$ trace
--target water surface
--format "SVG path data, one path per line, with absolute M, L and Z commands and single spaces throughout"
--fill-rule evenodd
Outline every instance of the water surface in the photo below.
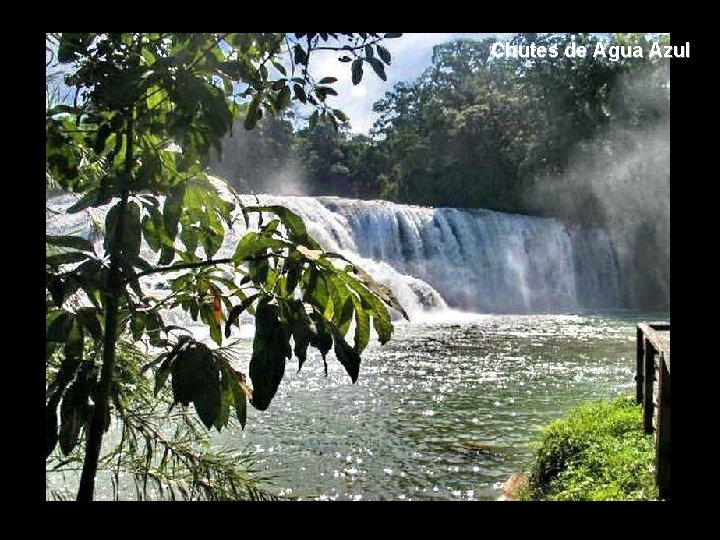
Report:
M 329 354 L 329 374 L 325 377 L 320 356 L 310 357 L 299 374 L 296 361 L 288 362 L 285 378 L 268 411 L 250 410 L 245 433 L 228 431 L 216 436 L 219 443 L 234 445 L 245 443 L 256 450 L 259 468 L 275 476 L 275 486 L 281 493 L 304 499 L 363 500 L 496 499 L 509 475 L 525 468 L 532 454 L 532 445 L 542 426 L 559 417 L 570 408 L 591 399 L 606 399 L 633 393 L 635 324 L 639 321 L 663 319 L 662 314 L 619 314 L 606 315 L 473 315 L 396 325 L 395 337 L 383 347 L 374 342 L 364 353 L 359 380 L 353 385 L 340 364 Z M 250 357 L 251 341 L 241 342 L 242 357 Z M 239 367 L 247 369 L 247 360 Z

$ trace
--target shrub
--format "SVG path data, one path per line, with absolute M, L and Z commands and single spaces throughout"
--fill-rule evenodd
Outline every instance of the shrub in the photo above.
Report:
M 628 398 L 620 398 L 613 402 L 599 402 L 586 405 L 572 411 L 567 418 L 555 421 L 546 427 L 541 434 L 537 452 L 530 469 L 528 489 L 524 497 L 533 500 L 645 500 L 658 498 L 654 480 L 654 447 L 652 437 L 643 433 L 641 408 Z

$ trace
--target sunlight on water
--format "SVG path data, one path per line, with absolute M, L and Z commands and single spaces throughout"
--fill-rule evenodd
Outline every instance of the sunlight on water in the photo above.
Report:
M 633 391 L 635 323 L 643 318 L 626 314 L 605 316 L 555 315 L 476 315 L 443 321 L 397 324 L 394 339 L 382 348 L 374 343 L 364 355 L 359 381 L 353 386 L 342 367 L 329 354 L 329 373 L 326 379 L 319 355 L 311 356 L 299 374 L 295 362 L 288 362 L 285 379 L 270 408 L 263 413 L 251 409 L 245 433 L 228 432 L 216 436 L 218 445 L 248 444 L 256 450 L 261 468 L 275 476 L 275 488 L 291 497 L 331 500 L 497 499 L 508 476 L 526 466 L 532 450 L 530 445 L 543 425 L 585 400 L 629 394 Z M 242 357 L 249 358 L 252 343 L 248 340 L 241 342 Z

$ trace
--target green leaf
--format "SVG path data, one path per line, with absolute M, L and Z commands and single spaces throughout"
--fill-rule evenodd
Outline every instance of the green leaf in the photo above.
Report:
M 69 252 L 60 254 L 53 255 L 46 257 L 46 264 L 50 266 L 59 266 L 65 264 L 69 264 L 78 262 L 86 260 L 88 256 L 78 252 Z
M 357 85 L 361 82 L 363 75 L 362 59 L 358 58 L 352 62 L 351 68 L 352 76 L 352 81 L 353 85 Z
M 355 323 L 354 344 L 354 348 L 357 353 L 361 354 L 368 344 L 370 336 L 370 317 L 367 312 L 363 309 L 361 301 L 356 296 L 351 294 L 350 297 L 354 305 Z
M 65 343 L 69 334 L 76 315 L 63 310 L 59 310 L 46 313 L 46 340 L 49 342 Z
M 400 33 L 385 33 L 384 36 L 384 38 L 389 39 L 394 38 L 398 38 L 402 36 L 404 34 Z
M 269 249 L 275 250 L 290 246 L 291 245 L 282 240 L 263 235 L 254 231 L 245 234 L 238 243 L 234 254 L 232 258 L 235 264 L 241 264 L 251 257 L 256 255 L 260 252 Z
M 60 448 L 62 452 L 66 456 L 70 454 L 77 444 L 79 436 L 83 423 L 81 416 L 81 412 L 75 408 L 65 404 L 68 398 L 66 397 L 61 408 L 61 422 L 58 440 L 60 444 Z
M 385 48 L 380 45 L 377 45 L 376 47 L 378 55 L 385 64 L 390 65 L 391 63 L 391 55 L 389 51 Z
M 94 248 L 91 242 L 79 236 L 46 236 L 46 244 L 63 247 L 73 248 L 77 250 L 90 252 L 94 253 Z
M 243 431 L 246 424 L 247 416 L 247 397 L 243 387 L 244 384 L 236 373 L 237 372 L 231 371 L 234 378 L 230 383 L 236 415 Z
M 66 296 L 66 286 L 67 282 L 57 275 L 52 275 L 49 279 L 46 285 L 47 290 L 50 292 L 53 302 L 57 308 L 61 308 Z
M 291 101 L 291 91 L 289 86 L 284 86 L 280 91 L 277 98 L 276 106 L 277 110 L 281 110 L 289 106 Z
M 318 97 L 321 101 L 325 101 L 327 95 L 333 95 L 337 96 L 338 94 L 336 90 L 330 87 L 325 87 L 319 86 L 315 88 L 315 92 Z
M 353 61 L 352 60 L 352 58 L 348 56 L 343 56 L 338 59 L 338 60 L 344 63 Z
M 381 344 L 385 344 L 392 337 L 393 328 L 389 314 L 384 304 L 372 293 L 356 279 L 347 274 L 339 273 L 338 275 L 358 294 L 363 306 L 368 312 L 372 313 L 373 319 L 372 318 L 373 326 L 378 334 L 378 338 Z
M 293 84 L 293 91 L 295 98 L 304 104 L 308 103 L 307 102 L 307 97 L 304 89 L 301 85 L 297 84 Z
M 373 56 L 372 58 L 365 58 L 370 63 L 372 68 L 381 80 L 386 81 L 387 79 L 384 66 L 382 62 Z
M 330 292 L 325 275 L 319 272 L 313 267 L 311 267 L 303 276 L 301 281 L 304 301 L 314 306 L 318 311 L 322 312 L 327 309 L 331 309 L 334 307 L 329 302 L 330 296 Z
M 171 189 L 165 201 L 163 208 L 163 227 L 166 234 L 170 241 L 168 245 L 163 245 L 159 263 L 162 265 L 167 265 L 171 263 L 175 256 L 175 251 L 173 243 L 177 235 L 179 219 L 183 208 L 183 203 L 187 184 L 183 183 Z
M 348 117 L 346 115 L 342 110 L 338 109 L 332 109 L 332 111 L 335 117 L 341 122 L 346 122 L 348 121 Z
M 77 444 L 81 428 L 86 424 L 92 412 L 92 408 L 89 402 L 89 398 L 95 387 L 97 371 L 91 362 L 84 362 L 77 374 L 76 378 L 65 393 L 60 409 L 61 422 L 59 436 L 60 448 L 64 455 L 69 455 Z
M 341 335 L 345 335 L 347 332 L 352 321 L 354 312 L 354 305 L 352 299 L 352 295 L 348 295 L 342 303 L 342 308 L 333 314 L 333 323 L 337 328 Z
M 320 249 L 320 245 L 308 234 L 304 223 L 301 217 L 284 206 L 274 205 L 268 206 L 258 206 L 246 207 L 246 212 L 270 212 L 279 217 L 289 234 L 290 240 L 299 244 L 302 244 L 312 249 Z
M 228 338 L 230 337 L 230 329 L 231 325 L 235 323 L 238 319 L 242 312 L 246 310 L 259 295 L 261 293 L 257 293 L 248 297 L 244 300 L 238 305 L 234 306 L 229 312 L 225 325 L 225 337 Z
M 321 85 L 327 84 L 331 84 L 337 82 L 338 79 L 334 77 L 324 77 L 317 83 Z
M 192 402 L 195 404 L 196 412 L 203 423 L 208 429 L 213 426 L 220 411 L 221 400 L 219 384 L 220 380 L 219 371 L 213 358 L 211 350 L 201 343 L 196 343 L 180 351 L 171 369 L 174 402 L 187 406 Z
M 87 329 L 94 341 L 101 341 L 103 337 L 102 329 L 100 321 L 101 316 L 99 312 L 96 308 L 88 307 L 84 307 L 77 310 L 77 316 L 83 327 Z
M 350 376 L 353 383 L 356 383 L 359 373 L 359 369 L 361 358 L 359 354 L 351 347 L 337 331 L 333 331 L 334 350 L 337 358 L 344 367 Z
M 267 409 L 279 386 L 284 374 L 286 358 L 291 358 L 291 349 L 289 343 L 289 333 L 278 317 L 278 306 L 263 301 L 258 304 L 256 315 L 256 331 L 253 343 L 253 353 L 250 363 L 249 372 L 253 385 L 252 405 L 261 411 Z
M 142 225 L 143 237 L 152 251 L 158 251 L 164 245 L 170 245 L 170 242 L 166 240 L 163 224 L 163 217 L 159 210 L 156 206 L 151 205 L 146 207 L 150 213 L 143 218 Z
M 294 314 L 293 321 L 291 325 L 291 331 L 294 343 L 294 354 L 298 359 L 299 363 L 298 372 L 306 360 L 307 352 L 312 336 L 312 332 L 317 330 L 311 329 L 311 325 L 314 326 L 306 313 L 302 303 L 298 302 L 294 304 L 296 311 Z
M 221 370 L 220 389 L 220 404 L 219 411 L 214 424 L 219 433 L 222 428 L 227 426 L 230 414 L 230 407 L 234 400 L 233 392 L 230 385 L 235 382 L 230 380 L 225 370 Z
M 410 320 L 407 314 L 400 303 L 389 288 L 375 281 L 370 275 L 357 265 L 351 264 L 346 270 L 353 273 L 358 280 L 373 293 L 391 307 L 392 307 L 402 314 L 405 319 Z
M 222 346 L 222 337 L 221 326 L 214 320 L 209 323 L 210 333 L 211 338 L 218 346 Z
M 162 363 L 155 373 L 154 393 L 155 397 L 161 391 L 165 384 L 171 372 L 172 366 L 172 359 L 169 355 Z
M 332 336 L 326 322 L 320 314 L 314 312 L 309 315 L 315 326 L 310 326 L 311 333 L 310 340 L 310 344 L 319 350 L 323 359 L 325 360 L 327 354 L 332 347 Z
M 308 55 L 300 45 L 296 44 L 293 49 L 294 53 L 294 60 L 296 64 L 307 65 L 308 61 Z
M 124 229 L 121 233 L 121 247 L 123 255 L 128 259 L 139 256 L 141 241 L 140 207 L 134 202 L 130 200 L 127 204 L 125 212 L 125 224 Z M 107 252 L 111 251 L 113 242 L 116 240 L 116 229 L 118 222 L 121 203 L 119 202 L 111 207 L 106 216 L 105 225 L 104 247 Z

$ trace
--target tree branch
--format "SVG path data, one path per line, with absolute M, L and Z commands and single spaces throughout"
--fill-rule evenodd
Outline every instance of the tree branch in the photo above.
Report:
M 171 266 L 155 268 L 141 272 L 137 274 L 138 278 L 157 273 L 168 272 L 185 269 L 199 268 L 214 265 L 232 263 L 232 258 L 224 258 L 222 259 L 212 259 L 190 263 L 182 263 Z

